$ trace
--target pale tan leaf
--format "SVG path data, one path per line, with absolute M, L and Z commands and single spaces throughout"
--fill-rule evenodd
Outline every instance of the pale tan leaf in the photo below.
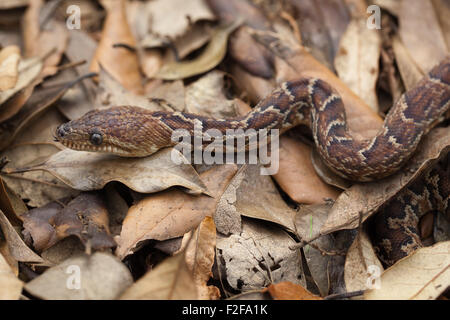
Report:
M 0 109 L 1 105 L 15 94 L 29 85 L 32 81 L 36 79 L 40 72 L 42 67 L 42 63 L 41 59 L 37 58 L 31 58 L 29 59 L 21 60 L 18 66 L 19 75 L 14 87 L 0 92 Z
M 76 151 L 68 148 L 53 155 L 43 163 L 32 167 L 8 170 L 9 173 L 43 170 L 50 173 L 75 190 L 87 191 L 101 189 L 110 181 L 120 181 L 135 191 L 145 193 L 157 192 L 175 185 L 186 187 L 196 194 L 208 192 L 192 166 L 186 164 L 178 165 L 172 161 L 172 151 L 176 156 L 183 157 L 174 149 L 166 149 L 151 156 L 143 158 L 123 158 L 108 154 Z
M 197 299 L 196 285 L 192 273 L 187 267 L 185 259 L 185 252 L 182 252 L 172 257 L 169 257 L 158 265 L 152 270 L 148 272 L 130 287 L 126 291 L 120 298 L 123 300 L 192 300 Z
M 368 104 L 374 111 L 378 112 L 378 101 L 376 93 L 376 85 L 378 77 L 378 69 L 381 46 L 381 37 L 377 30 L 367 28 L 366 22 L 366 18 L 353 18 L 350 22 L 345 33 L 341 38 L 339 50 L 335 58 L 334 63 L 335 67 L 340 79 L 354 92 Z
M 169 37 L 174 39 L 187 31 L 189 24 L 201 20 L 214 20 L 215 18 L 205 1 L 201 0 L 192 0 L 188 1 L 182 0 L 157 0 L 148 2 L 146 10 L 147 10 L 151 22 L 150 29 L 153 33 L 163 37 Z
M 5 259 L 0 252 L 0 300 L 18 300 L 21 294 L 23 285 L 22 281 L 19 280 L 13 272 Z
M 13 88 L 16 84 L 18 77 L 18 67 L 20 59 L 20 50 L 17 46 L 10 46 L 3 48 L 0 52 L 0 92 L 9 89 Z
M 410 300 L 426 300 L 435 299 L 450 286 L 450 241 L 437 243 L 431 247 L 426 247 L 418 249 L 408 256 L 400 260 L 384 272 L 381 276 L 380 281 L 381 289 L 371 289 L 366 291 L 364 295 L 364 299 L 369 300 L 393 299 Z
M 421 69 L 425 73 L 444 59 L 448 52 L 443 34 L 439 24 L 438 18 L 430 0 L 402 0 L 399 16 L 399 34 L 402 41 L 409 52 L 413 59 Z
M 382 265 L 375 253 L 369 238 L 365 232 L 363 232 L 358 236 L 357 236 L 347 252 L 344 270 L 344 278 L 347 291 L 353 291 L 364 290 L 376 284 L 370 282 L 371 278 L 372 272 L 379 272 L 378 275 L 384 270 Z
M 117 298 L 121 293 L 133 283 L 132 276 L 127 267 L 115 257 L 109 253 L 97 252 L 92 255 L 88 255 L 84 254 L 77 256 L 70 257 L 62 263 L 47 270 L 43 274 L 29 282 L 25 285 L 25 289 L 34 296 L 47 300 L 109 300 Z

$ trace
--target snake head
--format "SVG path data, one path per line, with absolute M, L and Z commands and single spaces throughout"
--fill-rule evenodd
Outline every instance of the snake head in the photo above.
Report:
M 164 147 L 148 138 L 152 136 L 148 134 L 149 129 L 154 129 L 155 125 L 152 121 L 151 112 L 138 107 L 121 106 L 98 110 L 94 110 L 87 113 L 79 119 L 70 121 L 61 125 L 56 129 L 55 136 L 55 140 L 67 147 L 75 150 L 84 151 L 109 153 L 118 155 L 124 157 L 143 157 L 149 155 Z

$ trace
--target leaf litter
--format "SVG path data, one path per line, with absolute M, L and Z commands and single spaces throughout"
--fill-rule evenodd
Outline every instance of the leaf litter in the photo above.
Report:
M 316 76 L 330 83 L 343 97 L 349 127 L 355 137 L 362 139 L 371 137 L 380 129 L 385 110 L 447 54 L 450 45 L 449 8 L 445 1 L 417 0 L 373 0 L 382 9 L 381 30 L 366 28 L 368 1 L 304 1 L 194 0 L 139 1 L 120 0 L 78 1 L 83 10 L 81 30 L 67 30 L 65 2 L 9 0 L 0 5 L 0 299 L 244 299 L 249 297 L 267 299 L 319 300 L 323 298 L 384 299 L 448 299 L 449 217 L 429 215 L 422 223 L 427 245 L 383 271 L 369 237 L 370 217 L 433 164 L 447 156 L 450 138 L 446 119 L 428 133 L 407 165 L 390 177 L 366 184 L 347 182 L 330 173 L 315 153 L 311 137 L 302 127 L 291 130 L 281 137 L 279 171 L 272 176 L 259 175 L 260 165 L 175 165 L 170 159 L 176 151 L 168 148 L 146 158 L 127 159 L 101 154 L 71 151 L 52 140 L 56 127 L 91 110 L 118 105 L 137 105 L 151 110 L 184 111 L 220 118 L 242 116 L 283 81 Z M 66 270 L 76 265 L 84 276 L 80 290 L 68 290 Z M 373 289 L 373 267 L 380 272 L 381 289 Z

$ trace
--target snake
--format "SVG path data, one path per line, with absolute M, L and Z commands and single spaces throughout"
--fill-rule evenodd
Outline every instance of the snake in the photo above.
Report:
M 444 118 L 444 114 L 450 108 L 450 55 L 428 72 L 417 84 L 402 95 L 385 116 L 384 123 L 376 135 L 369 139 L 355 139 L 348 128 L 343 100 L 337 91 L 325 80 L 309 77 L 281 83 L 278 88 L 262 100 L 248 114 L 228 119 L 218 119 L 180 111 L 152 111 L 136 106 L 118 106 L 93 110 L 79 118 L 60 125 L 55 131 L 55 139 L 65 146 L 74 150 L 109 153 L 124 157 L 146 157 L 163 148 L 176 146 L 177 142 L 170 138 L 177 129 L 183 129 L 193 136 L 196 134 L 195 127 L 200 127 L 203 133 L 213 129 L 223 134 L 224 140 L 235 138 L 231 132 L 246 132 L 252 129 L 256 132 L 263 129 L 270 131 L 275 129 L 279 130 L 280 134 L 298 125 L 306 125 L 311 131 L 315 146 L 323 162 L 335 173 L 352 181 L 365 182 L 380 179 L 390 175 L 399 170 L 414 153 L 422 137 L 432 128 Z
M 448 153 L 434 165 L 429 168 L 408 186 L 400 191 L 395 198 L 384 205 L 378 211 L 374 218 L 373 224 L 372 235 L 373 241 L 375 245 L 375 251 L 380 259 L 386 266 L 390 266 L 399 260 L 409 255 L 417 249 L 423 246 L 418 228 L 420 220 L 425 214 L 430 213 L 443 214 L 445 218 L 450 219 L 450 156 Z

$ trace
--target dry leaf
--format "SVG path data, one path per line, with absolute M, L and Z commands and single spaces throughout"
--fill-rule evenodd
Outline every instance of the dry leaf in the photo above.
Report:
M 142 241 L 150 239 L 164 240 L 181 236 L 198 226 L 205 216 L 211 216 L 215 211 L 218 199 L 225 189 L 236 171 L 236 165 L 224 165 L 210 169 L 199 176 L 206 186 L 211 196 L 202 195 L 198 196 L 190 195 L 178 190 L 172 190 L 147 197 L 131 207 L 123 223 L 122 231 L 120 237 L 116 240 L 118 244 L 116 255 L 123 258 L 127 255 Z
M 413 59 L 421 69 L 423 73 L 427 72 L 445 58 L 448 52 L 445 40 L 432 4 L 430 0 L 402 0 L 399 15 L 399 34 L 403 43 L 408 50 Z
M 424 74 L 419 67 L 414 61 L 409 52 L 402 42 L 398 36 L 394 36 L 392 40 L 392 44 L 395 55 L 396 62 L 406 90 L 412 89 L 422 78 Z
M 311 161 L 311 156 L 312 148 L 304 143 L 283 135 L 280 139 L 279 160 L 279 169 L 274 178 L 283 190 L 288 194 L 290 198 L 298 203 L 309 204 L 322 203 L 327 199 L 336 199 L 340 193 L 340 191 L 322 181 L 315 171 Z
M 101 39 L 99 43 L 94 57 L 91 62 L 90 70 L 96 73 L 100 71 L 100 64 L 104 68 L 118 81 L 127 89 L 135 94 L 139 94 L 143 93 L 138 60 L 136 52 L 131 51 L 127 48 L 121 47 L 114 47 L 115 43 L 128 46 L 132 48 L 136 48 L 136 43 L 127 21 L 125 11 L 125 0 L 103 0 L 102 3 L 105 8 L 107 13 L 103 28 Z
M 213 219 L 207 215 L 200 224 L 193 234 L 191 239 L 186 249 L 186 262 L 188 267 L 193 273 L 194 282 L 196 283 L 199 300 L 215 300 L 220 298 L 220 290 L 214 286 L 208 286 L 207 283 L 212 275 L 211 269 L 212 269 L 215 259 L 216 229 Z
M 245 291 L 264 288 L 271 283 L 275 283 L 283 281 L 288 281 L 299 284 L 305 285 L 305 279 L 301 265 L 302 265 L 301 255 L 298 250 L 291 250 L 290 248 L 295 242 L 285 231 L 272 225 L 267 225 L 251 219 L 243 219 L 242 230 L 241 234 L 237 235 L 234 234 L 228 237 L 218 236 L 217 241 L 218 262 L 222 279 L 220 280 L 227 283 L 234 289 L 240 291 Z
M 0 228 L 2 231 L 8 245 L 11 254 L 17 261 L 37 263 L 41 263 L 44 262 L 42 258 L 36 254 L 29 248 L 28 248 L 14 228 L 7 219 L 0 209 Z
M 375 253 L 372 245 L 366 233 L 362 232 L 359 236 L 357 236 L 348 251 L 346 256 L 344 276 L 346 288 L 349 292 L 353 291 L 364 290 L 376 284 L 369 281 L 372 280 L 373 276 L 380 275 L 384 269 L 381 263 L 378 259 Z
M 191 22 L 193 24 L 200 20 L 214 20 L 215 18 L 209 8 L 203 0 L 191 0 L 187 2 L 184 0 L 156 0 L 154 1 L 148 2 L 145 9 L 151 22 L 149 28 L 152 32 L 160 37 L 166 37 L 174 39 L 186 32 Z
M 0 91 L 0 109 L 2 104 L 18 92 L 22 90 L 29 85 L 32 81 L 36 79 L 40 72 L 42 67 L 42 61 L 38 58 L 32 58 L 26 59 L 20 61 L 18 68 L 19 75 L 14 87 L 8 90 Z
M 70 257 L 62 263 L 47 270 L 41 275 L 26 284 L 25 289 L 37 298 L 48 300 L 109 300 L 117 298 L 123 291 L 133 283 L 132 277 L 127 267 L 123 264 L 115 257 L 108 253 L 97 252 L 92 255 L 82 255 Z
M 203 73 L 210 70 L 219 64 L 225 56 L 227 49 L 227 43 L 229 35 L 243 22 L 238 21 L 230 25 L 217 29 L 204 51 L 195 59 L 191 61 L 174 62 L 163 65 L 155 77 L 166 80 L 173 80 L 182 79 Z
M 240 215 L 272 222 L 276 223 L 284 227 L 289 231 L 294 231 L 293 219 L 295 212 L 285 203 L 272 180 L 268 175 L 261 175 L 261 166 L 257 165 L 244 165 L 235 176 L 224 193 L 219 201 L 216 212 L 214 216 L 218 231 L 226 235 L 232 233 L 240 233 L 241 229 L 241 222 Z
M 18 67 L 20 59 L 20 49 L 16 46 L 7 46 L 0 51 L 0 92 L 9 89 L 13 88 L 16 84 L 18 77 Z
M 69 236 L 73 235 L 79 238 L 85 246 L 88 246 L 95 250 L 103 250 L 114 247 L 116 245 L 109 232 L 109 224 L 108 213 L 102 198 L 97 194 L 83 193 L 68 203 L 64 203 L 64 207 L 58 202 L 53 202 L 43 207 L 33 209 L 22 216 L 24 223 L 24 235 L 32 238 L 34 248 L 39 251 L 44 250 L 52 246 L 57 242 Z
M 366 18 L 353 18 L 349 24 L 346 31 L 342 37 L 340 43 L 340 47 L 334 61 L 335 67 L 340 79 L 354 92 L 368 104 L 374 111 L 378 112 L 378 101 L 376 93 L 376 85 L 378 77 L 378 69 L 381 46 L 381 37 L 377 30 L 367 28 Z
M 364 299 L 369 300 L 377 300 L 386 299 L 391 300 L 395 299 L 408 300 L 426 300 L 435 299 L 450 286 L 450 241 L 437 243 L 431 247 L 426 247 L 418 249 L 409 256 L 402 259 L 388 269 L 381 275 L 380 282 L 380 289 L 375 289 L 367 290 L 364 295 Z
M 192 300 L 197 299 L 196 285 L 192 273 L 188 268 L 185 259 L 185 253 L 181 252 L 174 256 L 168 258 L 155 267 L 154 269 L 148 272 L 141 278 L 126 290 L 120 299 L 125 300 Z
M 22 290 L 23 284 L 16 276 L 13 272 L 5 259 L 0 252 L 0 300 L 19 300 Z
M 267 290 L 270 294 L 274 300 L 321 300 L 323 299 L 313 294 L 306 289 L 300 285 L 296 284 L 286 281 L 269 285 L 264 291 Z
M 102 189 L 108 182 L 115 181 L 122 182 L 134 191 L 145 193 L 156 192 L 177 185 L 190 189 L 192 193 L 198 194 L 208 192 L 192 166 L 186 164 L 178 165 L 173 162 L 171 157 L 173 152 L 182 157 L 175 149 L 165 149 L 149 157 L 141 158 L 122 158 L 114 155 L 90 152 L 84 152 L 66 149 L 51 156 L 48 160 L 41 164 L 27 168 L 3 170 L 8 173 L 42 170 L 50 173 L 72 188 L 81 191 L 88 191 Z

